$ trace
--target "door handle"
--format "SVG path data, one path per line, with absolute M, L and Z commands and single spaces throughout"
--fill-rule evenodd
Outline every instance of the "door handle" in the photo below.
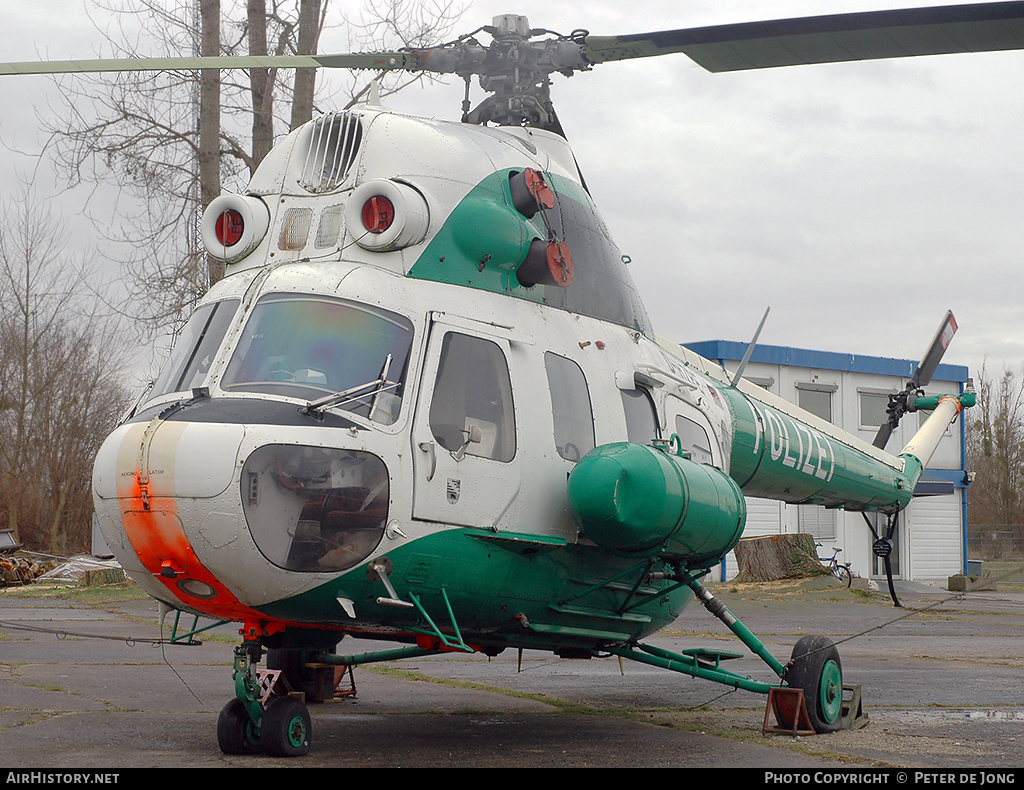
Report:
M 429 442 L 420 442 L 418 446 L 423 451 L 427 453 L 429 457 L 429 470 L 427 474 L 427 481 L 431 481 L 434 475 L 436 468 L 436 463 L 435 446 L 434 442 L 427 441 Z

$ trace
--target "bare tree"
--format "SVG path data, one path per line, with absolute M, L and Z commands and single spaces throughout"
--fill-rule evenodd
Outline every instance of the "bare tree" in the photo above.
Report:
M 221 121 L 220 107 L 221 95 L 220 70 L 209 69 L 200 71 L 200 90 L 198 132 L 198 178 L 200 190 L 199 201 L 202 206 L 206 206 L 219 195 L 221 190 L 219 137 Z M 200 54 L 205 57 L 219 56 L 220 42 L 220 0 L 200 0 Z M 209 281 L 214 282 L 223 277 L 223 266 L 209 258 Z
M 995 531 L 1013 533 L 1014 542 L 1019 542 L 1024 528 L 1024 382 L 1011 371 L 1005 369 L 999 377 L 991 377 L 983 365 L 978 382 L 978 405 L 967 424 L 967 454 L 969 467 L 974 475 L 968 498 L 970 529 L 979 536 Z
M 50 552 L 85 548 L 91 520 L 90 480 L 92 459 L 102 439 L 124 407 L 125 391 L 115 376 L 123 343 L 118 341 L 115 323 L 98 313 L 85 268 L 70 260 L 66 227 L 27 192 L 0 206 L 0 508 L 7 526 L 27 544 Z
M 112 244 L 116 239 L 128 286 L 130 313 L 143 320 L 152 334 L 180 321 L 222 271 L 208 261 L 199 245 L 197 227 L 202 210 L 223 188 L 240 192 L 277 137 L 310 118 L 315 111 L 316 71 L 253 68 L 244 72 L 172 72 L 70 77 L 62 80 L 63 106 L 47 124 L 50 151 L 71 185 L 86 182 L 113 184 L 120 202 L 96 218 Z M 191 54 L 315 54 L 328 20 L 329 0 L 130 0 L 126 3 L 91 0 L 109 26 L 103 30 L 112 58 Z M 411 0 L 389 0 L 382 3 L 367 3 L 360 14 L 342 18 L 356 51 L 432 44 L 447 36 L 461 12 L 446 1 L 433 5 Z M 409 81 L 391 81 L 387 90 L 398 90 Z M 355 77 L 365 86 L 368 76 Z

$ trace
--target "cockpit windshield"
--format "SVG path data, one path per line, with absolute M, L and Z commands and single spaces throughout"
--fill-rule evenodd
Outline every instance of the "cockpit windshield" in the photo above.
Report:
M 384 424 L 393 423 L 399 414 L 413 330 L 411 322 L 397 313 L 339 299 L 309 295 L 273 294 L 261 298 L 251 314 L 220 385 L 225 391 L 248 391 L 295 397 L 312 402 L 332 400 L 326 397 L 352 390 L 351 396 L 340 400 L 337 407 Z

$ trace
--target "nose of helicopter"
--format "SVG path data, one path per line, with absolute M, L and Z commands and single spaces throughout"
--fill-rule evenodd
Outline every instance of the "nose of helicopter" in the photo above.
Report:
M 177 608 L 187 607 L 215 617 L 232 620 L 267 619 L 252 607 L 289 595 L 330 574 L 348 571 L 367 559 L 383 540 L 389 515 L 391 486 L 388 468 L 380 455 L 369 451 L 296 443 L 295 428 L 264 428 L 247 438 L 246 424 L 200 420 L 226 414 L 225 406 L 210 401 L 190 408 L 190 420 L 176 420 L 172 414 L 121 426 L 102 444 L 94 467 L 94 496 L 99 523 L 110 547 L 125 568 L 151 595 Z
M 100 526 L 108 545 L 124 568 L 152 595 L 173 605 L 185 604 L 218 617 L 237 619 L 247 611 L 227 586 L 223 574 L 208 566 L 198 550 L 208 539 L 224 540 L 208 531 L 226 520 L 207 504 L 226 491 L 237 478 L 236 456 L 245 431 L 241 425 L 174 422 L 155 420 L 145 423 L 133 423 L 121 426 L 102 444 L 94 466 L 94 499 Z

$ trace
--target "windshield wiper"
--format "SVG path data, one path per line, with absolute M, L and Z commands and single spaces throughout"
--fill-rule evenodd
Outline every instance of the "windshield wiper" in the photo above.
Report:
M 376 379 L 321 398 L 307 403 L 304 407 L 299 409 L 300 413 L 307 414 L 319 412 L 326 408 L 343 405 L 355 401 L 366 398 L 369 392 L 364 392 L 372 389 L 374 396 L 368 415 L 372 422 L 374 412 L 378 406 L 381 394 L 398 386 L 400 382 L 389 382 L 387 377 L 392 360 L 392 355 L 388 354 L 383 365 L 380 376 Z

